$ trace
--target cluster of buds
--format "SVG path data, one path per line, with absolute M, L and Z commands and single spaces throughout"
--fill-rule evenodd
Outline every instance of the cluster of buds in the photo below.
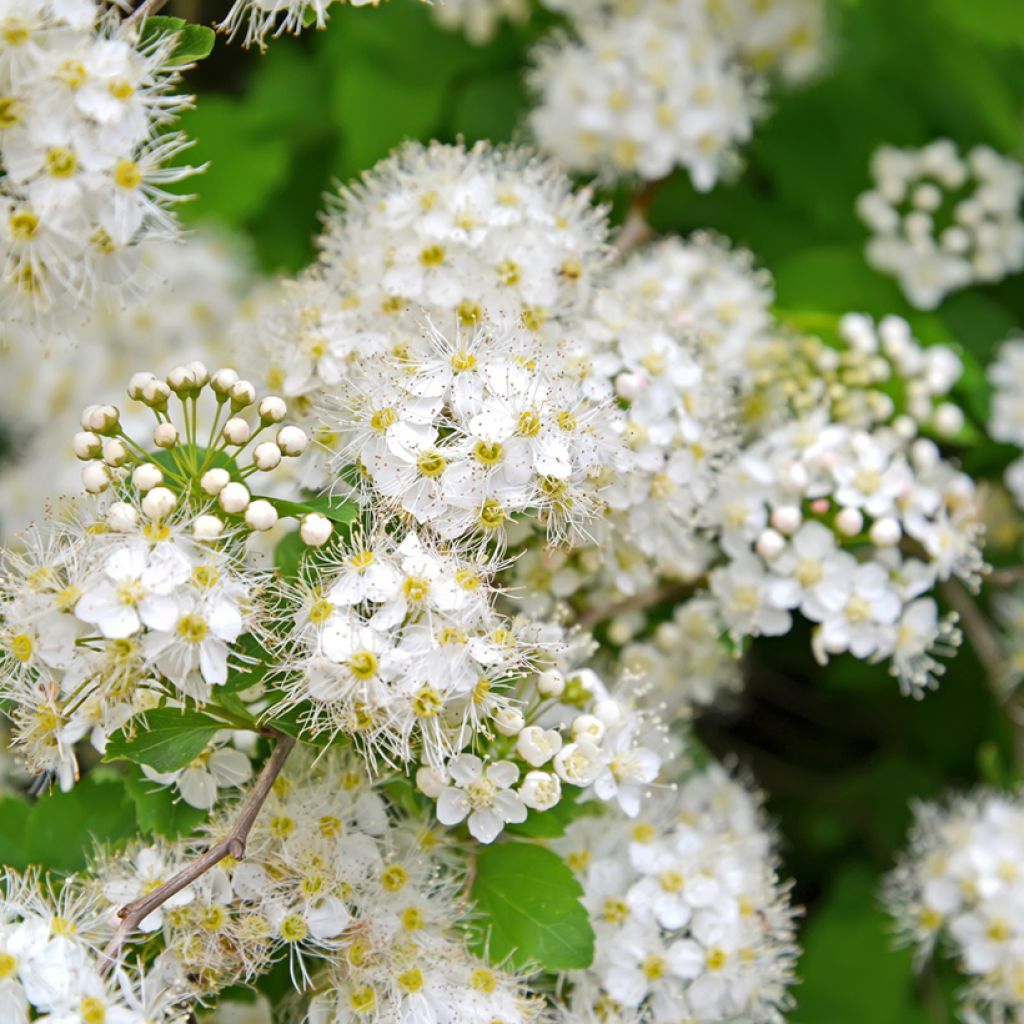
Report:
M 145 442 L 131 437 L 118 408 L 112 405 L 91 405 L 84 410 L 81 422 L 83 430 L 74 436 L 74 452 L 85 464 L 81 476 L 86 491 L 97 495 L 113 488 L 128 500 L 115 501 L 108 510 L 108 526 L 125 531 L 135 527 L 140 512 L 152 521 L 164 520 L 184 504 L 196 508 L 191 528 L 198 540 L 215 540 L 230 525 L 241 525 L 253 531 L 268 531 L 277 525 L 280 513 L 274 498 L 253 497 L 250 477 L 275 471 L 285 459 L 299 458 L 307 448 L 309 438 L 301 428 L 284 422 L 288 413 L 286 401 L 274 395 L 258 398 L 254 385 L 226 367 L 211 374 L 201 362 L 177 367 L 162 379 L 149 372 L 134 373 L 126 390 L 130 399 L 151 409 L 156 422 Z M 304 542 L 318 547 L 330 537 L 330 520 L 311 512 L 299 524 Z M 201 404 L 212 415 L 200 441 Z M 180 406 L 180 423 L 171 416 L 175 399 Z M 142 500 L 134 502 L 132 488 Z

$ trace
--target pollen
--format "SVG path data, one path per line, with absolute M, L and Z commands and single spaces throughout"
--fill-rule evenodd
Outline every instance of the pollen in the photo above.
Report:
M 65 147 L 52 147 L 46 155 L 46 167 L 49 174 L 57 178 L 64 178 L 72 176 L 77 168 L 77 157 L 73 151 Z
M 308 927 L 302 916 L 297 914 L 290 914 L 281 921 L 280 930 L 281 936 L 284 941 L 291 943 L 299 942 L 306 938 L 308 931 Z
M 483 503 L 478 518 L 479 523 L 485 530 L 494 530 L 500 528 L 508 516 L 498 500 L 490 499 Z
M 176 629 L 178 636 L 187 643 L 200 644 L 205 640 L 208 630 L 207 624 L 200 616 L 190 613 L 182 617 L 178 622 Z
M 421 969 L 416 966 L 405 971 L 398 976 L 398 983 L 401 989 L 408 993 L 413 993 L 419 991 L 424 986 L 424 977 Z
M 440 453 L 435 450 L 431 450 L 421 454 L 417 461 L 417 467 L 421 476 L 428 478 L 435 478 L 441 475 L 444 471 L 447 464 L 445 459 Z
M 393 864 L 383 871 L 381 878 L 381 884 L 388 892 L 395 893 L 401 890 L 406 884 L 409 878 L 407 870 L 400 864 Z
M 423 249 L 420 254 L 420 260 L 423 265 L 429 267 L 442 265 L 445 260 L 446 254 L 444 248 L 438 245 L 434 245 Z
M 443 699 L 437 691 L 428 686 L 420 689 L 413 698 L 412 705 L 414 713 L 421 718 L 435 718 L 443 708 Z
M 372 652 L 366 651 L 355 652 L 349 661 L 349 667 L 353 675 L 360 679 L 365 680 L 371 678 L 376 674 L 378 666 L 378 661 L 376 657 Z
M 25 633 L 21 633 L 13 636 L 11 640 L 11 651 L 14 658 L 20 662 L 25 663 L 29 661 L 32 656 L 34 648 L 34 644 L 31 636 Z
M 137 163 L 131 160 L 122 160 L 114 167 L 114 180 L 118 186 L 127 190 L 135 190 L 142 182 L 143 178 L 142 173 Z
M 33 213 L 27 210 L 22 210 L 13 214 L 9 219 L 9 226 L 11 234 L 15 241 L 22 242 L 31 241 L 36 235 L 40 219 Z
M 330 619 L 335 610 L 333 604 L 325 598 L 319 598 L 315 600 L 310 608 L 309 617 L 310 622 L 316 625 L 321 625 Z

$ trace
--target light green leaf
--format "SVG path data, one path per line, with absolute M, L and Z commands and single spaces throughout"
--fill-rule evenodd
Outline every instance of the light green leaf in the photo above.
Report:
M 592 962 L 594 950 L 594 935 L 587 912 L 580 901 L 583 891 L 572 872 L 556 854 L 539 846 L 523 843 L 505 843 L 480 850 L 477 860 L 477 871 L 472 893 L 484 929 L 479 945 L 495 963 L 509 958 L 518 967 L 538 963 L 549 971 L 585 968 Z
M 310 513 L 319 513 L 337 524 L 346 525 L 353 523 L 359 514 L 359 506 L 349 500 L 323 495 L 298 502 L 271 497 L 264 499 L 270 502 L 281 516 L 299 518 Z
M 218 731 L 224 728 L 223 724 L 202 713 L 171 708 L 162 708 L 147 712 L 144 723 L 134 722 L 135 736 L 121 731 L 110 737 L 105 756 L 105 760 L 128 760 L 138 764 L 144 764 L 159 772 L 173 772 L 186 767 L 202 752 Z
M 146 43 L 158 37 L 172 35 L 177 37 L 175 45 L 167 64 L 172 67 L 187 65 L 206 58 L 212 51 L 215 41 L 215 34 L 212 29 L 206 26 L 188 23 L 182 18 L 162 16 L 151 16 L 145 20 L 142 31 L 142 42 Z
M 160 786 L 145 777 L 137 768 L 123 779 L 127 795 L 134 804 L 138 828 L 145 833 L 154 834 L 170 839 L 191 833 L 207 816 L 207 812 L 190 806 L 180 799 L 176 799 L 172 789 Z

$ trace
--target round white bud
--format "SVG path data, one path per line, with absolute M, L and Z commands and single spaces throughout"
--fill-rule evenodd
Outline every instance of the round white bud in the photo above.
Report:
M 162 409 L 166 407 L 167 401 L 170 395 L 170 390 L 164 381 L 154 378 L 145 385 L 142 394 L 142 401 L 153 409 Z
M 239 514 L 245 511 L 250 502 L 250 493 L 244 484 L 237 482 L 230 482 L 221 489 L 218 495 L 218 501 L 223 510 L 230 514 Z
M 95 494 L 101 493 L 109 487 L 111 482 L 110 470 L 104 463 L 97 461 L 92 461 L 83 466 L 81 476 L 83 487 L 87 492 Z
M 103 445 L 102 451 L 103 461 L 108 465 L 115 468 L 123 465 L 128 461 L 130 454 L 128 449 L 124 442 L 117 438 L 110 438 Z
M 159 424 L 154 428 L 153 437 L 154 444 L 159 447 L 167 449 L 173 448 L 177 444 L 179 437 L 179 433 L 176 427 L 172 423 L 165 422 Z
M 271 423 L 276 423 L 281 421 L 287 416 L 287 405 L 283 399 L 277 396 L 267 396 L 262 399 L 258 406 L 258 413 L 263 424 Z
M 204 514 L 197 517 L 193 523 L 193 535 L 200 540 L 213 540 L 220 536 L 224 528 L 224 524 L 217 516 L 210 514 Z
M 416 772 L 416 788 L 430 799 L 436 799 L 449 783 L 447 777 L 438 769 L 423 764 Z
M 891 426 L 898 436 L 905 441 L 910 441 L 917 435 L 917 422 L 910 416 L 905 414 L 901 414 L 894 419 Z
M 127 392 L 130 398 L 134 400 L 141 400 L 142 398 L 145 386 L 151 381 L 156 379 L 154 374 L 145 371 L 133 373 L 128 383 Z
M 622 708 L 618 701 L 610 698 L 606 698 L 597 702 L 594 707 L 594 714 L 607 726 L 614 726 L 622 719 Z
M 600 742 L 606 730 L 605 723 L 594 714 L 580 714 L 572 723 L 570 728 L 574 739 L 588 738 L 596 742 Z
M 770 562 L 779 557 L 785 549 L 786 542 L 782 534 L 774 529 L 768 528 L 761 533 L 756 542 L 756 551 L 763 559 Z
M 218 495 L 223 488 L 230 482 L 230 473 L 226 470 L 222 468 L 214 468 L 203 474 L 200 483 L 202 490 L 207 494 L 214 496 Z
M 245 513 L 245 523 L 253 530 L 262 532 L 272 529 L 278 521 L 278 513 L 272 504 L 264 499 L 257 499 L 249 504 Z
M 100 458 L 103 448 L 103 443 L 98 435 L 91 431 L 82 431 L 74 435 L 73 442 L 74 455 L 82 461 Z
M 142 500 L 142 512 L 152 520 L 161 520 L 173 512 L 177 504 L 177 498 L 171 490 L 161 485 L 150 490 Z
M 507 737 L 517 736 L 523 728 L 525 724 L 524 716 L 518 708 L 504 707 L 496 710 L 492 717 L 495 727 L 499 733 Z
M 238 446 L 246 444 L 251 436 L 251 429 L 248 423 L 243 419 L 239 417 L 232 417 L 227 421 L 222 429 L 222 435 L 228 443 Z
M 317 513 L 307 513 L 300 521 L 299 530 L 301 539 L 307 546 L 320 547 L 328 541 L 333 531 L 333 525 L 329 519 Z
M 771 517 L 771 525 L 782 534 L 789 535 L 795 533 L 802 523 L 802 515 L 800 509 L 795 506 L 780 506 L 773 511 Z
M 132 482 L 141 493 L 163 484 L 163 474 L 159 467 L 152 463 L 146 463 L 136 468 L 132 475 Z
M 643 375 L 636 373 L 622 372 L 615 379 L 615 387 L 617 395 L 627 401 L 634 401 L 647 389 L 648 381 Z
M 229 393 L 233 410 L 237 410 L 248 406 L 254 403 L 256 398 L 256 393 L 254 385 L 250 382 L 245 380 L 238 380 L 232 386 Z
M 277 434 L 276 442 L 284 456 L 295 457 L 301 455 L 307 446 L 308 440 L 306 433 L 299 427 L 291 425 L 280 428 Z
M 557 776 L 548 772 L 535 770 L 526 773 L 517 793 L 525 806 L 542 812 L 550 809 L 559 803 L 561 796 L 561 782 Z
M 556 669 L 548 669 L 538 675 L 537 680 L 537 690 L 543 696 L 549 698 L 559 698 L 565 690 L 565 679 L 562 673 Z
M 239 378 L 237 372 L 230 368 L 221 368 L 214 372 L 210 379 L 210 384 L 213 390 L 220 396 L 227 397 L 231 389 Z
M 929 439 L 921 438 L 914 442 L 911 448 L 911 457 L 916 468 L 920 470 L 929 470 L 937 464 L 940 458 L 940 453 L 936 444 Z
M 192 361 L 186 365 L 197 387 L 202 389 L 209 381 L 210 375 L 204 363 L 200 361 Z
M 884 548 L 892 547 L 899 543 L 902 533 L 899 523 L 894 517 L 882 517 L 874 522 L 869 531 L 869 536 L 871 540 L 877 547 Z
M 139 518 L 138 513 L 134 506 L 125 502 L 115 502 L 109 508 L 106 517 L 107 526 L 115 532 L 130 532 L 137 526 Z
M 185 366 L 177 366 L 166 376 L 165 381 L 169 388 L 177 394 L 187 394 L 197 390 L 196 384 L 190 369 Z
M 270 471 L 280 464 L 282 457 L 281 449 L 273 442 L 267 441 L 259 444 L 255 447 L 252 454 L 253 463 L 260 471 Z
M 609 640 L 618 646 L 623 646 L 627 643 L 636 635 L 638 624 L 635 617 L 627 614 L 617 616 L 609 622 L 607 629 Z
M 90 405 L 83 412 L 81 424 L 84 430 L 91 431 L 101 435 L 109 433 L 117 427 L 119 420 L 119 411 L 114 405 Z
M 863 516 L 859 510 L 855 508 L 843 508 L 837 514 L 835 518 L 835 525 L 838 532 L 844 536 L 850 537 L 855 536 L 861 532 L 864 523 Z
M 939 434 L 948 437 L 952 436 L 960 432 L 964 425 L 964 414 L 960 408 L 954 404 L 946 402 L 939 405 L 934 414 L 934 427 Z

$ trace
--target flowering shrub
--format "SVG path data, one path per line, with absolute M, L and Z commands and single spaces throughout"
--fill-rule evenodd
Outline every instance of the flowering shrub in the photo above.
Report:
M 879 0 L 474 0 L 310 1 L 244 0 L 223 7 L 218 47 L 187 4 L 12 0 L 0 5 L 0 182 L 3 244 L 0 553 L 0 1020 L 135 1024 L 282 1019 L 321 1024 L 747 1024 L 944 1019 L 946 999 L 968 1024 L 1024 1021 L 1021 861 L 1024 433 L 1024 305 L 1011 277 L 1023 268 L 1017 75 L 997 73 L 1020 38 L 1010 0 L 988 0 L 984 17 L 946 0 L 907 27 Z M 908 39 L 945 72 L 935 94 L 907 54 Z M 172 215 L 187 176 L 197 200 Z

